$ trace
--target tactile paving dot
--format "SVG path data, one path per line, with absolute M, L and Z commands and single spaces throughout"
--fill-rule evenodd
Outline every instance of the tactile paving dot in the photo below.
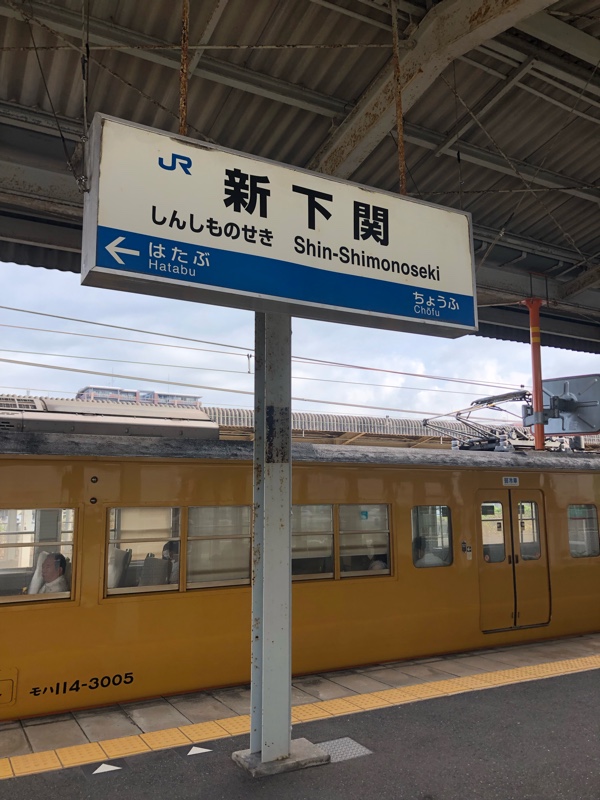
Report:
M 343 761 L 371 754 L 373 752 L 348 737 L 322 742 L 316 745 L 331 756 L 331 762 L 336 762 Z

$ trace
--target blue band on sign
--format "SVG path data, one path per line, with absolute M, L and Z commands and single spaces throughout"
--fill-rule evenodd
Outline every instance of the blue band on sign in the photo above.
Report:
M 310 303 L 323 306 L 464 326 L 475 327 L 473 298 L 467 295 L 450 293 L 402 283 L 402 274 L 391 274 L 388 280 L 351 275 L 257 255 L 245 254 L 99 226 L 97 230 L 97 245 L 96 266 L 113 270 L 191 284 L 215 290 L 222 289 L 277 299 Z

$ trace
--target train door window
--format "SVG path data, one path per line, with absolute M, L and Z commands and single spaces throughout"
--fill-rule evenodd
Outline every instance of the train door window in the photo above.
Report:
M 333 543 L 334 539 L 333 522 L 333 507 L 329 505 L 294 505 L 292 509 L 292 575 L 296 578 L 318 578 L 333 577 Z
M 501 502 L 490 502 L 481 503 L 481 528 L 482 534 L 483 556 L 485 562 L 494 563 L 503 562 L 505 559 L 505 548 L 503 506 Z
M 221 506 L 217 507 L 195 507 L 189 509 L 188 521 L 187 568 L 187 586 L 191 588 L 219 584 L 248 584 L 250 579 L 251 519 L 251 510 L 249 506 L 230 507 Z
M 518 502 L 518 516 L 520 553 L 522 560 L 536 560 L 541 558 L 540 530 L 538 508 L 536 502 L 528 501 Z
M 339 506 L 340 553 L 340 571 L 343 577 L 349 573 L 374 576 L 390 573 L 389 530 L 389 517 L 388 506 L 383 504 L 372 505 L 354 504 Z
M 453 560 L 451 514 L 448 506 L 417 506 L 412 509 L 412 532 L 413 560 L 414 566 L 421 568 L 450 566 Z
M 583 557 L 596 557 L 600 555 L 600 541 L 597 509 L 595 505 L 568 505 L 568 524 L 569 544 L 571 556 L 576 558 Z
M 109 539 L 106 559 L 107 595 L 155 591 L 176 590 L 179 585 L 180 519 L 180 509 L 165 507 L 128 507 L 109 509 Z
M 0 509 L 0 602 L 12 602 L 24 600 L 39 600 L 62 599 L 71 597 L 74 526 L 75 513 L 73 509 Z

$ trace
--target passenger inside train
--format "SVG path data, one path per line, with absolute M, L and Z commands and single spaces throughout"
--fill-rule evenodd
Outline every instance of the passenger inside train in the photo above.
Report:
M 41 594 L 48 593 L 64 592 L 68 591 L 68 587 L 66 577 L 66 568 L 67 566 L 65 557 L 60 553 L 55 552 L 47 555 L 43 561 L 41 571 L 43 584 L 37 593 Z
M 416 536 L 413 542 L 414 552 L 414 565 L 420 568 L 425 567 L 444 566 L 446 565 L 444 561 L 432 551 L 427 549 L 427 543 L 423 536 Z
M 179 584 L 179 541 L 169 540 L 171 541 L 166 542 L 162 551 L 162 559 L 167 560 L 168 562 L 166 581 L 168 583 Z
M 70 596 L 74 515 L 73 509 L 0 509 L 0 597 L 14 597 L 21 596 L 25 599 L 34 594 L 38 600 L 64 598 Z

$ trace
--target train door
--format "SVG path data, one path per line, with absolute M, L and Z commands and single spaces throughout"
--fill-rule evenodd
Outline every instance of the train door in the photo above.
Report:
M 550 617 L 550 590 L 543 496 L 540 490 L 502 489 L 478 492 L 479 540 L 479 567 L 480 619 L 482 632 L 548 624 Z

